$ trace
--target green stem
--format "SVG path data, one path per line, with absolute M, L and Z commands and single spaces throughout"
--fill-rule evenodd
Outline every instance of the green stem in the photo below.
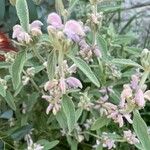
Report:
M 43 58 L 35 47 L 33 47 L 33 51 L 35 55 L 43 65 L 44 61 L 45 62 L 44 58 Z
M 39 87 L 38 86 L 30 76 L 24 71 L 23 72 L 24 74 L 29 77 L 32 84 L 37 91 L 41 93 L 41 91 Z M 43 93 L 42 92 L 42 94 L 43 94 Z

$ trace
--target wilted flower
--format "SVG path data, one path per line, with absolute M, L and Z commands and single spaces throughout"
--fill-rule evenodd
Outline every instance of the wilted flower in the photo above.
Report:
M 124 133 L 124 138 L 127 142 L 131 144 L 135 144 L 139 143 L 139 140 L 135 137 L 137 136 L 130 131 L 132 130 L 126 130 L 128 131 L 123 131 Z
M 54 13 L 51 13 L 48 15 L 47 22 L 49 24 L 56 28 L 61 29 L 63 26 L 61 18 L 58 14 L 53 12 Z

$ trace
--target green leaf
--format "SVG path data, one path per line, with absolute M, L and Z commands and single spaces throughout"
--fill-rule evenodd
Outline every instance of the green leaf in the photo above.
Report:
M 5 0 L 0 0 L 0 21 L 3 20 L 5 13 Z
M 107 43 L 103 37 L 99 35 L 98 38 L 98 45 L 100 48 L 102 55 L 102 57 L 107 58 L 108 56 L 108 48 Z
M 98 80 L 91 69 L 86 62 L 81 59 L 77 57 L 69 56 L 79 69 L 87 76 L 90 81 L 94 83 L 97 87 L 100 87 L 100 84 Z
M 133 127 L 136 134 L 142 145 L 143 149 L 144 150 L 149 150 L 150 148 L 150 135 L 148 133 L 148 129 L 146 124 L 142 118 L 141 117 L 138 111 L 136 111 L 134 112 L 133 123 Z
M 8 120 L 12 118 L 13 114 L 13 111 L 11 110 L 10 110 L 3 112 L 0 116 L 0 118 L 7 119 L 8 119 Z
M 0 62 L 0 69 L 5 68 L 9 68 L 10 64 L 11 63 L 5 62 Z
M 58 112 L 57 112 L 56 116 L 56 120 L 57 120 L 61 128 L 65 130 L 67 129 L 67 120 L 65 115 L 62 109 Z
M 75 113 L 76 123 L 82 114 L 83 109 L 82 108 L 78 108 L 76 112 Z
M 29 12 L 27 2 L 26 0 L 17 0 L 16 3 L 16 8 L 18 17 L 20 21 L 20 23 L 23 29 L 27 32 L 29 32 Z
M 101 116 L 103 117 L 98 118 L 91 127 L 91 130 L 97 130 L 107 125 L 108 125 L 108 124 L 110 121 L 110 119 L 107 119 L 106 116 Z
M 23 137 L 24 139 L 24 136 L 30 132 L 32 128 L 32 126 L 30 125 L 27 125 L 23 126 L 15 130 L 11 135 L 11 138 L 12 136 L 13 140 L 18 141 L 22 139 Z
M 49 80 L 52 80 L 54 78 L 55 74 L 56 64 L 57 66 L 57 61 L 56 52 L 55 51 L 51 51 L 51 52 L 48 57 L 47 71 L 48 73 Z
M 50 142 L 44 139 L 37 141 L 37 143 L 44 147 L 43 150 L 49 150 L 55 147 L 59 142 L 58 140 L 57 140 Z
M 141 69 L 143 69 L 143 67 L 137 63 L 129 59 L 116 59 L 118 58 L 114 59 L 111 61 L 109 62 L 116 64 L 124 65 L 129 66 L 133 66 L 137 67 Z
M 14 99 L 12 95 L 8 90 L 5 97 L 6 98 L 4 98 L 7 103 L 10 107 L 11 108 L 15 111 L 16 110 L 16 106 L 14 102 Z
M 12 80 L 14 89 L 16 90 L 21 83 L 21 74 L 23 70 L 24 65 L 26 61 L 26 51 L 20 51 L 17 56 L 14 63 L 13 63 L 11 72 L 12 74 Z
M 75 122 L 75 108 L 74 104 L 70 98 L 66 95 L 64 95 L 62 100 L 62 104 L 63 110 L 65 114 L 67 119 L 67 123 L 70 134 L 71 132 L 74 128 Z
M 7 96 L 6 95 L 6 89 L 3 87 L 5 86 L 0 83 L 0 95 L 3 97 Z

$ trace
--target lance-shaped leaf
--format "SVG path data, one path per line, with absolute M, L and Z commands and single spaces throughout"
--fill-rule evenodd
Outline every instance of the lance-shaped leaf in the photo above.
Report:
M 77 57 L 69 56 L 79 69 L 87 76 L 90 81 L 94 83 L 97 87 L 100 87 L 100 84 L 98 80 L 93 72 L 86 62 L 81 59 Z
M 150 148 L 150 135 L 149 135 L 147 126 L 143 119 L 141 117 L 138 111 L 136 111 L 134 112 L 133 123 L 133 127 L 136 134 L 142 145 L 143 149 L 144 150 L 149 150 Z
M 5 97 L 5 100 L 12 110 L 13 108 L 14 112 L 16 110 L 16 106 L 14 101 L 14 97 L 12 95 L 8 90 Z
M 53 79 L 55 75 L 55 71 L 57 63 L 56 51 L 55 53 L 55 51 L 51 51 L 51 52 L 48 57 L 47 69 L 49 80 L 52 80 Z
M 118 64 L 122 65 L 131 66 L 137 67 L 141 69 L 143 69 L 143 67 L 137 63 L 129 59 L 116 59 L 118 58 L 114 59 L 111 61 L 110 62 L 118 65 Z
M 70 98 L 66 95 L 64 95 L 62 100 L 62 104 L 63 110 L 65 114 L 67 119 L 67 123 L 69 131 L 70 132 L 74 129 L 75 121 L 75 108 L 74 104 Z
M 59 142 L 58 140 L 52 141 L 50 142 L 44 139 L 37 141 L 37 143 L 44 147 L 43 150 L 49 150 L 55 147 Z
M 26 51 L 20 51 L 17 56 L 12 66 L 11 72 L 12 76 L 12 80 L 14 89 L 16 90 L 20 84 L 21 82 L 21 74 L 23 70 L 24 65 L 26 61 Z
M 27 2 L 26 0 L 17 0 L 16 3 L 16 8 L 18 17 L 20 21 L 20 23 L 23 29 L 27 32 L 29 32 L 29 12 Z

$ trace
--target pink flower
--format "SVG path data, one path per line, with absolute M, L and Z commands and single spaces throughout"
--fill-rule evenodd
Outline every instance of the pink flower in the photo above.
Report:
M 32 35 L 35 36 L 42 35 L 41 27 L 43 24 L 41 21 L 37 20 L 36 20 L 32 22 L 30 26 L 30 30 Z
M 139 143 L 139 141 L 136 137 L 135 134 L 132 133 L 131 130 L 126 130 L 128 131 L 124 131 L 124 138 L 127 142 L 131 144 L 135 144 Z
M 29 34 L 25 32 L 19 32 L 21 33 L 17 35 L 17 40 L 20 42 L 25 42 L 27 44 L 31 42 L 32 40 Z
M 45 83 L 44 88 L 45 91 L 49 91 L 50 90 L 59 83 L 55 80 L 52 81 L 49 81 Z
M 41 26 L 44 24 L 40 21 L 38 20 L 36 20 L 32 22 L 30 26 L 31 30 L 33 28 L 40 28 L 41 30 Z
M 131 79 L 132 77 L 131 84 L 132 89 L 137 89 L 139 80 L 139 77 L 136 75 L 132 75 Z
M 13 33 L 12 38 L 17 38 L 20 33 L 24 31 L 23 30 L 21 26 L 19 25 L 15 25 L 13 28 Z
M 66 82 L 69 88 L 79 88 L 77 87 L 82 88 L 82 83 L 80 82 L 81 81 L 74 77 L 70 77 L 66 79 Z
M 65 94 L 66 90 L 66 86 L 65 79 L 63 78 L 61 78 L 59 84 L 59 86 L 63 94 Z
M 69 38 L 75 41 L 75 42 L 79 42 L 80 38 L 81 35 L 81 37 L 85 36 L 85 35 L 84 31 L 82 27 L 79 23 L 80 22 L 78 22 L 74 20 L 71 20 L 67 21 L 64 28 L 64 32 L 68 37 Z
M 56 28 L 61 29 L 63 26 L 61 18 L 58 14 L 53 12 L 54 13 L 51 13 L 48 15 L 47 22 L 49 24 Z
M 124 88 L 121 94 L 121 98 L 120 107 L 124 107 L 125 103 L 125 100 L 131 97 L 132 97 L 132 90 L 130 86 L 131 85 L 126 84 L 123 86 Z
M 144 107 L 145 105 L 144 94 L 142 90 L 140 89 L 138 89 L 135 94 L 135 100 L 136 104 L 140 107 Z

